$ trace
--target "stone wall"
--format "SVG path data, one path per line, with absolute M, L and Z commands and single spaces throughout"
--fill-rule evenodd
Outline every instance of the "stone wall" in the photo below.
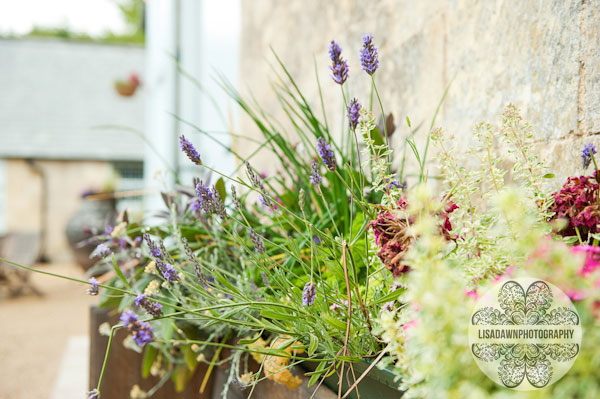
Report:
M 247 84 L 262 105 L 278 117 L 282 115 L 268 84 L 275 78 L 264 58 L 271 60 L 269 46 L 273 47 L 289 69 L 312 104 L 319 107 L 314 64 L 315 59 L 324 94 L 330 125 L 339 126 L 342 103 L 339 88 L 329 78 L 327 47 L 331 39 L 338 41 L 350 66 L 349 95 L 368 103 L 369 78 L 360 68 L 359 51 L 363 32 L 373 33 L 380 55 L 380 68 L 375 76 L 387 112 L 392 112 L 399 126 L 394 143 L 397 149 L 408 130 L 404 121 L 408 114 L 414 126 L 424 123 L 418 134 L 421 138 L 427 133 L 431 119 L 446 87 L 452 82 L 448 95 L 441 109 L 436 125 L 455 135 L 458 145 L 468 145 L 474 125 L 482 120 L 497 122 L 506 104 L 515 103 L 534 127 L 540 152 L 557 171 L 556 186 L 569 174 L 581 172 L 579 152 L 584 143 L 594 139 L 588 136 L 600 133 L 600 0 L 510 1 L 476 1 L 472 0 L 432 1 L 382 0 L 369 2 L 350 0 L 327 1 L 311 0 L 296 1 L 256 0 L 243 2 L 241 85 Z M 242 131 L 251 129 L 249 121 L 242 119 Z M 263 159 L 262 166 L 268 165 L 269 159 Z

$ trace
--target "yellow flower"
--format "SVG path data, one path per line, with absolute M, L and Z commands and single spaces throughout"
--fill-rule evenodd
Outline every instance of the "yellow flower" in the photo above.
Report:
M 239 379 L 240 383 L 243 385 L 249 385 L 253 382 L 253 378 L 252 377 L 253 373 L 252 372 L 248 372 L 246 373 L 241 375 Z
M 144 294 L 147 296 L 151 296 L 159 291 L 159 284 L 157 280 L 152 280 L 148 285 L 144 291 Z
M 143 391 L 137 384 L 133 386 L 130 392 L 130 399 L 144 399 L 148 396 L 147 395 L 145 391 Z
M 121 222 L 115 227 L 114 228 L 111 234 L 111 237 L 114 238 L 119 237 L 124 230 L 126 229 L 127 225 L 127 223 L 125 222 Z
M 284 385 L 291 390 L 295 389 L 302 384 L 302 379 L 292 374 L 288 367 L 290 359 L 285 357 L 269 355 L 265 355 L 260 353 L 252 353 L 253 358 L 258 362 L 263 364 L 263 370 L 266 377 L 271 380 Z M 291 337 L 284 335 L 274 338 L 269 347 L 270 348 L 280 348 Z M 296 355 L 304 352 L 304 349 L 294 349 L 294 347 L 303 344 L 296 342 L 284 349 L 285 352 Z M 253 343 L 248 345 L 249 348 L 266 348 L 267 343 L 260 338 Z
M 152 274 L 156 274 L 157 268 L 156 270 L 156 265 L 155 261 L 152 261 L 145 267 L 144 272 L 147 273 Z

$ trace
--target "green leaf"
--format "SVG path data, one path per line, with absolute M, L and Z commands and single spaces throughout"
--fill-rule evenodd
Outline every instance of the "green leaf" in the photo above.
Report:
M 311 377 L 308 383 L 308 387 L 310 387 L 315 384 L 322 374 L 325 372 L 326 362 L 320 362 L 315 371 L 309 373 L 305 373 L 305 375 L 311 375 Z
M 172 381 L 173 381 L 176 393 L 182 392 L 185 388 L 189 379 L 192 376 L 187 366 L 188 365 L 181 364 L 176 366 L 171 376 Z
M 340 320 L 336 319 L 325 313 L 321 313 L 321 317 L 323 321 L 332 327 L 336 329 L 341 331 L 345 331 L 346 329 L 346 324 Z
M 116 261 L 114 254 L 112 254 L 112 264 L 114 269 L 116 273 L 119 278 L 123 283 L 128 290 L 131 291 L 131 287 L 130 287 L 129 283 L 120 269 Z
M 555 174 L 553 173 L 548 173 L 544 175 L 541 177 L 548 179 L 554 178 L 555 176 Z
M 142 363 L 141 374 L 143 378 L 147 378 L 150 374 L 150 371 L 157 357 L 158 351 L 153 345 L 147 345 Z
M 385 303 L 394 300 L 396 300 L 404 290 L 402 289 L 398 289 L 396 290 L 391 292 L 371 303 L 370 305 L 375 305 Z
M 184 355 L 184 358 L 190 372 L 194 372 L 197 366 L 196 355 L 189 345 L 185 345 L 181 349 Z
M 253 343 L 257 341 L 261 338 L 261 333 L 255 334 L 257 335 L 253 338 L 249 339 L 240 339 L 238 342 L 238 344 L 243 345 L 248 345 Z
M 297 320 L 297 317 L 292 315 L 280 313 L 278 312 L 268 310 L 264 310 L 259 314 L 264 317 L 269 319 L 282 320 L 288 320 L 292 321 Z
M 310 334 L 309 337 L 309 343 L 308 352 L 309 356 L 312 356 L 315 352 L 318 347 L 318 340 L 316 336 L 312 334 Z
M 223 178 L 222 177 L 218 179 L 215 185 L 215 187 L 221 198 L 224 203 L 227 194 L 226 191 L 225 183 Z

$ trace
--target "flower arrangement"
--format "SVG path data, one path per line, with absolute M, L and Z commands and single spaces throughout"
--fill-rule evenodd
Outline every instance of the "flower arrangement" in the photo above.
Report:
M 275 92 L 305 152 L 284 137 L 280 124 L 225 82 L 223 87 L 256 124 L 268 148 L 281 167 L 277 173 L 264 177 L 232 149 L 246 175 L 226 176 L 203 162 L 191 139 L 180 136 L 180 149 L 199 170 L 191 186 L 163 195 L 166 208 L 163 223 L 150 226 L 129 224 L 125 215 L 116 227 L 108 229 L 94 255 L 113 268 L 117 277 L 105 282 L 90 278 L 88 294 L 100 296 L 102 305 L 118 309 L 121 321 L 110 329 L 111 339 L 116 329 L 127 328 L 136 346 L 145 349 L 145 361 L 158 374 L 170 376 L 178 387 L 183 387 L 200 361 L 210 363 L 207 379 L 214 364 L 230 363 L 228 380 L 222 389 L 225 398 L 231 380 L 249 388 L 251 396 L 257 383 L 267 378 L 293 389 L 302 382 L 292 371 L 294 365 L 312 363 L 309 386 L 333 375 L 352 386 L 344 393 L 340 382 L 337 397 L 347 397 L 365 376 L 355 373 L 355 364 L 364 361 L 393 373 L 406 397 L 449 398 L 509 397 L 475 368 L 465 338 L 472 300 L 493 283 L 507 275 L 529 273 L 555 281 L 576 300 L 588 336 L 575 371 L 536 397 L 596 397 L 600 394 L 598 352 L 591 342 L 598 332 L 600 250 L 598 246 L 598 208 L 600 201 L 594 145 L 586 146 L 582 154 L 584 169 L 593 163 L 596 170 L 592 175 L 569 179 L 560 191 L 552 193 L 547 184 L 553 176 L 533 151 L 533 132 L 512 104 L 506 108 L 499 128 L 482 122 L 474 131 L 475 148 L 468 155 L 449 147 L 452 141 L 439 128 L 428 133 L 424 150 L 419 151 L 412 134 L 402 140 L 414 153 L 419 172 L 414 182 L 394 166 L 387 123 L 378 129 L 372 106 L 348 95 L 349 67 L 337 42 L 330 42 L 331 80 L 341 87 L 347 123 L 338 142 L 325 117 L 319 118 L 279 59 L 282 74 Z M 380 58 L 372 35 L 364 35 L 360 63 L 371 82 L 383 121 L 385 114 L 375 81 Z M 440 184 L 429 183 L 426 161 L 430 141 L 439 152 Z M 99 398 L 102 391 L 102 376 L 89 398 Z M 257 371 L 247 366 L 250 357 L 260 365 Z M 135 259 L 135 267 L 123 266 Z

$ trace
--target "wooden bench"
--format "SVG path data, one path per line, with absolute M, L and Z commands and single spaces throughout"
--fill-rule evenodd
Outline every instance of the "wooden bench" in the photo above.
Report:
M 0 237 L 0 257 L 27 266 L 33 266 L 38 259 L 41 247 L 41 238 L 39 233 L 21 232 L 13 232 Z M 32 293 L 41 296 L 41 292 L 34 286 L 30 280 L 30 272 L 5 262 L 0 261 L 0 296 L 5 293 L 11 297 Z

